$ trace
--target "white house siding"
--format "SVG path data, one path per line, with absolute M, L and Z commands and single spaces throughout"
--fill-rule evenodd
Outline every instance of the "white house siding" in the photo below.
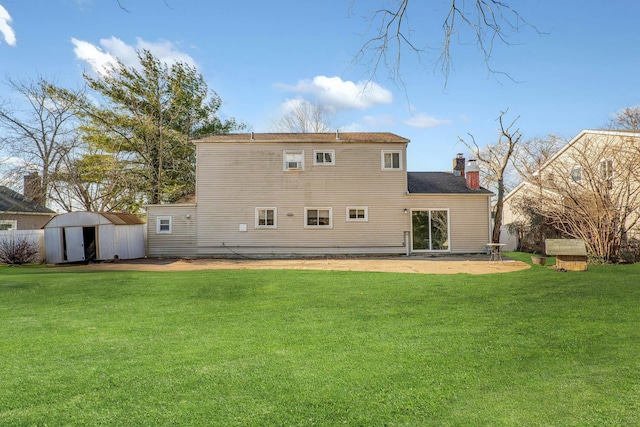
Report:
M 408 230 L 407 219 L 403 211 L 407 186 L 406 177 L 406 143 L 335 143 L 282 143 L 274 142 L 198 143 L 197 148 L 198 161 L 197 174 L 197 242 L 199 255 L 231 255 L 235 252 L 266 254 L 371 253 L 404 253 L 404 231 Z M 332 229 L 305 228 L 305 207 L 332 208 Z M 277 229 L 255 229 L 255 211 L 256 207 L 277 207 Z M 304 150 L 304 171 L 283 171 L 283 150 Z M 382 170 L 381 162 L 382 150 L 401 150 L 402 170 Z M 346 210 L 348 206 L 367 206 L 369 218 L 367 222 L 346 222 Z M 335 165 L 313 165 L 314 150 L 335 150 Z M 214 175 L 215 170 L 225 170 L 224 176 Z M 245 223 L 247 231 L 240 231 Z
M 429 209 L 440 209 L 449 211 L 450 249 L 450 253 L 472 253 L 485 252 L 490 239 L 489 208 L 490 210 L 489 197 L 486 193 L 477 196 L 466 194 L 412 194 L 407 197 L 406 203 L 412 210 Z
M 197 213 L 195 204 L 178 204 L 174 205 L 147 205 L 147 255 L 150 257 L 173 257 L 192 258 L 197 256 Z M 158 216 L 170 216 L 172 223 L 172 232 L 169 234 L 161 234 L 157 233 L 157 220 Z

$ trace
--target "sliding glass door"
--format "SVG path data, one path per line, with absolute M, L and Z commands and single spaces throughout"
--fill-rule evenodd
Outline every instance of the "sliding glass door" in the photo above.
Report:
M 434 251 L 447 252 L 450 250 L 449 237 L 449 214 L 448 210 L 412 210 L 412 251 Z

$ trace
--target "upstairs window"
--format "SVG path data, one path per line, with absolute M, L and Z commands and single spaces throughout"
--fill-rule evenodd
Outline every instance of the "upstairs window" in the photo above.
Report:
M 296 150 L 297 151 L 288 150 L 284 150 L 283 153 L 283 170 L 286 171 L 300 170 L 304 170 L 304 151 Z
M 255 228 L 277 228 L 277 221 L 276 208 L 264 208 L 260 207 L 256 209 L 256 217 Z
M 335 150 L 314 150 L 314 165 L 335 165 Z
M 402 170 L 401 151 L 390 151 L 382 150 L 382 170 Z
M 606 180 L 612 179 L 614 175 L 614 164 L 612 159 L 604 159 L 600 161 L 600 173 L 602 178 Z
M 571 173 L 571 177 L 572 181 L 576 182 L 580 182 L 582 179 L 582 167 L 578 166 L 576 166 L 572 168 Z

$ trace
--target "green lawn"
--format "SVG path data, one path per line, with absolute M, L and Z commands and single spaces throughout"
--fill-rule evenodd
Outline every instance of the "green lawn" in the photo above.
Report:
M 559 273 L 541 266 L 516 273 L 477 276 L 301 271 L 85 272 L 45 267 L 0 267 L 0 426 L 110 425 L 331 426 L 621 426 L 640 425 L 640 265 L 628 266 L 591 266 L 588 272 Z

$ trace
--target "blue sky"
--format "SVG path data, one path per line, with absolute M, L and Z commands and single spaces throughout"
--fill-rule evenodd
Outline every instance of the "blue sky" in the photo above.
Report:
M 361 92 L 371 73 L 365 64 L 352 61 L 369 36 L 367 16 L 384 1 L 375 0 L 352 0 L 294 1 L 275 0 L 269 1 L 119 0 L 128 11 L 121 10 L 117 0 L 0 0 L 0 78 L 45 77 L 67 87 L 81 87 L 82 74 L 116 55 L 126 63 L 135 59 L 135 49 L 147 48 L 162 59 L 184 61 L 197 67 L 207 82 L 223 99 L 222 116 L 232 116 L 247 124 L 250 131 L 269 132 L 287 104 L 300 99 L 323 103 L 336 109 L 334 124 L 345 131 L 387 131 L 409 138 L 408 170 L 449 170 L 455 153 L 468 151 L 457 139 L 472 134 L 481 146 L 497 141 L 497 116 L 508 108 L 507 122 L 520 115 L 517 125 L 526 139 L 554 134 L 570 139 L 583 129 L 605 127 L 616 110 L 640 103 L 640 88 L 637 83 L 640 66 L 640 2 L 629 0 L 596 1 L 544 0 L 510 1 L 514 8 L 541 33 L 526 28 L 509 38 L 510 45 L 495 45 L 490 67 L 510 75 L 490 74 L 475 47 L 467 44 L 468 34 L 460 34 L 463 44 L 452 45 L 453 66 L 447 82 L 429 54 L 423 55 L 421 63 L 408 51 L 404 52 L 401 72 L 406 87 L 399 86 L 381 69 L 369 90 Z M 447 0 L 412 0 L 409 11 L 410 24 L 416 33 L 433 37 L 428 48 L 437 53 Z M 13 97 L 5 85 L 0 85 L 0 100 Z

